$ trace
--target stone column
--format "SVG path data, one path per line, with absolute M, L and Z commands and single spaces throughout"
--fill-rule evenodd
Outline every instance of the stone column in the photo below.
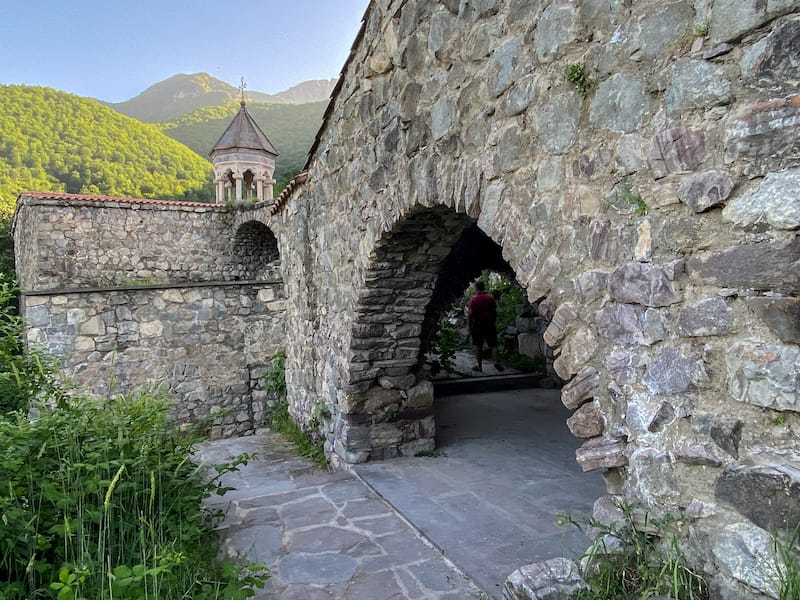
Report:
M 256 190 L 257 200 L 260 201 L 264 199 L 263 193 L 264 191 L 264 182 L 261 178 L 256 181 Z
M 216 204 L 220 204 L 224 203 L 225 197 L 225 183 L 224 179 L 218 178 L 215 180 L 216 188 Z
M 234 175 L 235 183 L 235 200 L 240 202 L 243 198 L 243 191 L 242 189 L 243 179 L 241 175 Z

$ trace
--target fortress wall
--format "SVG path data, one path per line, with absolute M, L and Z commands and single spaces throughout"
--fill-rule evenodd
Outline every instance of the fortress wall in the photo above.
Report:
M 284 288 L 276 255 L 250 249 L 260 238 L 262 212 L 243 211 L 238 220 L 219 208 L 204 206 L 139 205 L 134 201 L 95 201 L 80 198 L 48 199 L 23 197 L 18 204 L 15 233 L 21 292 L 21 313 L 26 321 L 28 342 L 58 359 L 66 376 L 83 393 L 102 396 L 135 390 L 164 391 L 174 400 L 174 416 L 180 422 L 204 423 L 214 438 L 249 432 L 262 424 L 266 397 L 262 379 L 272 355 L 285 347 Z M 252 256 L 273 261 L 254 266 Z M 237 233 L 245 223 L 245 234 L 238 240 Z
M 22 194 L 18 203 L 15 228 L 17 232 L 15 248 L 21 289 L 56 289 L 60 287 L 99 287 L 121 285 L 232 280 L 237 274 L 232 270 L 231 225 L 227 213 L 220 207 L 196 203 L 171 203 L 123 199 L 109 200 L 54 194 Z
M 432 397 L 414 366 L 421 322 L 446 250 L 466 217 L 498 244 L 518 279 L 552 322 L 545 337 L 556 351 L 555 369 L 568 382 L 561 400 L 575 412 L 568 427 L 584 441 L 576 456 L 584 470 L 603 470 L 609 495 L 597 503 L 598 516 L 613 518 L 613 498 L 639 503 L 656 513 L 687 510 L 689 529 L 683 542 L 696 566 L 707 571 L 717 597 L 772 597 L 776 591 L 762 559 L 770 553 L 769 531 L 798 522 L 800 501 L 800 348 L 800 238 L 800 67 L 796 59 L 800 28 L 800 1 L 692 0 L 625 2 L 615 0 L 401 1 L 373 1 L 310 161 L 308 183 L 293 194 L 283 214 L 284 222 L 306 226 L 293 243 L 287 286 L 305 293 L 288 297 L 291 396 L 295 413 L 306 416 L 320 402 L 333 414 L 327 432 L 332 460 L 347 463 L 414 452 L 433 443 Z

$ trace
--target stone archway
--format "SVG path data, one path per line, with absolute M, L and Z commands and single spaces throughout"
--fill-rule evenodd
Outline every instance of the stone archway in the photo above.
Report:
M 280 254 L 276 237 L 269 227 L 258 221 L 253 220 L 246 222 L 239 226 L 233 239 L 231 273 L 231 277 L 235 280 L 245 280 L 249 281 L 269 278 L 274 275 L 280 263 Z
M 444 309 L 483 269 L 490 268 L 508 272 L 511 268 L 502 255 L 501 247 L 482 232 L 472 217 L 443 206 L 417 208 L 379 239 L 369 258 L 363 285 L 356 296 L 348 365 L 348 385 L 334 411 L 334 450 L 339 460 L 349 463 L 411 455 L 434 449 L 433 385 L 422 377 L 420 365 L 438 317 Z

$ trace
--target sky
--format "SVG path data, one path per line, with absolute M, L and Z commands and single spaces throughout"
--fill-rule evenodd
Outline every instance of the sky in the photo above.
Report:
M 0 84 L 41 85 L 110 102 L 127 101 L 155 83 L 179 73 L 205 72 L 236 87 L 244 76 L 249 91 L 277 93 L 305 80 L 337 78 L 356 35 L 369 0 L 0 0 Z

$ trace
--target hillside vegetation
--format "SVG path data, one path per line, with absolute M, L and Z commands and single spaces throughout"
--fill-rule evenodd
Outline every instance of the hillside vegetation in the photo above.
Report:
M 303 166 L 308 151 L 321 124 L 327 102 L 319 102 L 303 104 L 278 104 L 257 102 L 247 104 L 247 110 L 258 124 L 279 152 L 274 177 L 278 180 L 284 179 L 287 174 L 295 173 Z M 239 109 L 239 101 L 230 101 L 223 105 L 205 107 L 173 121 L 160 124 L 165 134 L 187 146 L 202 156 L 206 156 Z
M 94 100 L 76 96 L 49 88 L 11 85 L 0 87 L 0 216 L 12 213 L 18 193 L 23 190 L 56 191 L 75 193 L 94 193 L 134 197 L 204 200 L 212 200 L 211 164 L 183 145 L 164 134 L 159 127 L 142 123 L 118 113 Z

